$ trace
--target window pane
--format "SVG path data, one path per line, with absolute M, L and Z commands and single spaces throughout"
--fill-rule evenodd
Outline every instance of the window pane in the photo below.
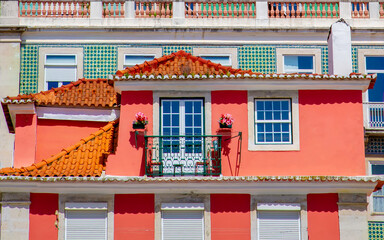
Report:
M 170 126 L 171 121 L 170 120 L 170 115 L 168 114 L 164 114 L 163 119 L 163 126 Z
M 188 127 L 193 126 L 193 121 L 192 116 L 193 115 L 189 114 L 185 116 L 185 126 Z
M 194 104 L 194 112 L 197 113 L 201 113 L 202 107 L 202 102 L 200 101 L 195 101 Z
M 76 56 L 74 55 L 46 55 L 46 64 L 49 65 L 75 65 L 76 63 Z
M 192 109 L 192 102 L 186 102 L 185 105 L 185 112 L 188 113 L 192 113 L 193 112 Z
M 172 113 L 179 113 L 179 102 L 177 101 L 172 101 Z
M 63 85 L 67 85 L 71 83 L 72 82 L 67 82 L 63 81 L 62 83 L 62 87 Z
M 373 200 L 373 206 L 374 212 L 384 212 L 384 197 L 375 197 L 374 195 Z
M 284 71 L 290 73 L 295 72 L 299 72 L 312 73 L 314 70 L 313 56 L 304 56 L 286 55 L 288 56 L 284 56 Z
M 372 174 L 377 175 L 383 175 L 384 173 L 384 165 L 378 164 L 373 164 L 375 165 L 371 165 L 372 173 Z
M 379 73 L 377 76 L 377 78 L 373 89 L 368 89 L 369 102 L 384 102 L 384 73 Z
M 168 101 L 164 101 L 162 102 L 163 104 L 163 113 L 170 113 L 170 102 Z
M 47 84 L 48 90 L 53 88 L 57 88 L 58 86 L 58 82 L 48 82 Z
M 366 69 L 369 70 L 384 70 L 384 56 L 379 56 L 375 57 L 366 57 Z
M 214 63 L 216 63 L 226 66 L 231 66 L 230 56 L 214 56 L 200 55 L 200 57 L 205 58 L 203 59 L 209 60 Z
M 125 55 L 125 58 L 124 65 L 129 66 L 133 66 L 137 64 L 141 64 L 145 62 L 146 61 L 150 61 L 154 59 L 155 57 L 155 55 Z
M 201 121 L 201 115 L 195 115 L 194 118 L 194 125 L 195 127 L 199 127 L 202 126 Z

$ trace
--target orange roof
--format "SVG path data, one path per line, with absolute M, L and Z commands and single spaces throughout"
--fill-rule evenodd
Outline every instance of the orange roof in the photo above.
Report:
M 243 74 L 247 73 L 250 74 L 254 73 L 250 70 L 245 71 L 240 69 L 235 69 L 231 67 L 223 66 L 221 64 L 217 64 L 203 58 L 194 56 L 181 50 L 175 53 L 165 56 L 160 57 L 148 62 L 146 61 L 142 64 L 131 67 L 127 67 L 126 69 L 117 71 L 115 75 L 122 76 L 126 74 L 131 75 L 139 74 L 152 75 L 171 75 L 196 74 L 221 75 L 230 73 L 231 74 Z
M 14 97 L 7 97 L 2 100 L 3 105 L 5 104 L 34 102 L 40 106 L 68 106 L 75 107 L 73 106 L 90 107 L 115 107 L 118 103 L 117 95 L 113 86 L 113 81 L 109 81 L 106 79 L 80 79 L 77 81 L 57 88 L 53 88 L 49 90 L 34 94 L 25 94 Z
M 82 139 L 76 144 L 63 150 L 59 153 L 47 159 L 43 160 L 28 167 L 14 168 L 6 168 L 0 169 L 0 176 L 19 176 L 42 177 L 63 177 L 67 176 L 84 177 L 100 177 L 105 167 L 106 156 L 110 153 L 114 151 L 114 143 L 115 127 L 118 123 L 111 122 L 86 138 Z

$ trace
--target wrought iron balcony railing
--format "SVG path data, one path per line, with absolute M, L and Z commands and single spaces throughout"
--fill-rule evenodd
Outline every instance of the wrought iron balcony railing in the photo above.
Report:
M 220 176 L 221 172 L 221 148 L 222 136 L 218 135 L 179 135 L 177 136 L 145 136 L 145 170 L 147 176 Z
M 377 103 L 371 102 L 367 103 L 364 103 L 365 125 L 364 123 L 366 129 L 379 129 L 384 130 L 384 103 L 380 102 Z

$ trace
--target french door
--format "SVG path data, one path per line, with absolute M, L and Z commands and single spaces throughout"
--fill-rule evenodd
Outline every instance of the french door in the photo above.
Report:
M 204 134 L 204 104 L 203 99 L 161 99 L 161 126 L 162 144 L 161 159 L 163 159 L 163 174 L 192 174 L 197 171 L 196 162 L 201 162 L 203 158 L 203 139 L 202 135 Z

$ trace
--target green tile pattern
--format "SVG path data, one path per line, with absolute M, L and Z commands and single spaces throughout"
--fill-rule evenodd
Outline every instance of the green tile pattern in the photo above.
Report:
M 176 45 L 172 45 L 170 46 L 163 46 L 163 55 L 168 55 L 174 52 L 176 52 L 182 50 L 188 53 L 192 53 L 192 48 L 193 48 L 192 46 Z
M 192 53 L 193 47 L 203 47 L 200 45 L 178 45 L 140 44 L 127 45 L 117 44 L 66 44 L 62 45 L 54 44 L 22 44 L 21 49 L 20 93 L 30 93 L 37 92 L 38 88 L 38 64 L 39 59 L 38 55 L 40 47 L 64 47 L 62 48 L 81 47 L 85 50 L 83 51 L 84 59 L 83 57 L 84 78 L 106 78 L 117 71 L 117 55 L 119 47 L 130 47 L 134 48 L 153 47 L 162 47 L 163 55 L 167 55 L 180 50 Z M 276 72 L 276 48 L 320 48 L 322 54 L 321 59 L 322 73 L 328 73 L 328 47 L 325 45 L 286 45 L 270 44 L 256 45 L 226 46 L 219 46 L 223 48 L 232 47 L 238 47 L 238 63 L 240 69 L 249 69 L 255 72 L 268 73 L 272 73 Z M 353 71 L 358 72 L 357 59 L 357 50 L 364 48 L 372 48 L 383 49 L 384 46 L 352 46 L 352 55 Z M 216 46 L 205 46 L 208 47 L 218 47 Z
M 37 91 L 38 68 L 38 45 L 22 45 L 21 48 L 21 55 L 20 72 L 21 70 L 20 79 L 20 93 L 33 93 Z
M 384 222 L 368 222 L 368 230 L 369 240 L 383 240 L 384 238 Z
M 88 45 L 84 47 L 84 77 L 89 79 L 102 78 L 107 78 L 108 75 L 116 73 L 117 69 L 117 45 Z

